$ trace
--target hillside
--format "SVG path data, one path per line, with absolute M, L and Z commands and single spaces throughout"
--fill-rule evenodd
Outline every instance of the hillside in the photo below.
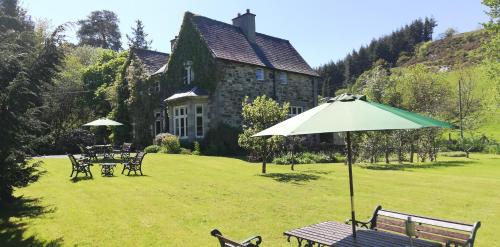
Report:
M 435 68 L 437 72 L 441 73 L 450 84 L 451 90 L 458 89 L 458 78 L 464 73 L 474 80 L 475 84 L 474 93 L 479 98 L 484 99 L 484 109 L 480 117 L 481 121 L 477 133 L 479 135 L 485 135 L 490 138 L 500 140 L 500 111 L 498 108 L 498 88 L 494 85 L 499 83 L 497 78 L 491 78 L 487 71 L 489 66 L 485 64 L 485 53 L 482 45 L 490 39 L 490 35 L 486 31 L 481 29 L 481 30 L 457 34 L 449 38 L 426 42 L 419 45 L 415 50 L 414 55 L 410 57 L 403 55 L 399 58 L 397 66 L 401 68 L 409 67 L 418 64 L 422 64 L 428 67 Z
M 451 68 L 459 66 L 464 66 L 464 67 L 476 65 L 482 62 L 484 58 L 484 52 L 481 45 L 491 38 L 490 36 L 484 29 L 453 35 L 452 37 L 431 41 L 424 42 L 417 46 L 413 56 L 401 55 L 396 65 L 399 67 L 405 67 L 420 63 L 429 66 L 447 67 Z

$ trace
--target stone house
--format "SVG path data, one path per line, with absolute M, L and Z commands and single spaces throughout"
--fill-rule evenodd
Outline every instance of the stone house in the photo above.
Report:
M 230 24 L 186 12 L 178 36 L 170 42 L 172 50 L 167 63 L 160 71 L 155 72 L 160 93 L 164 98 L 161 111 L 156 112 L 157 118 L 162 120 L 153 129 L 168 132 L 190 141 L 202 139 L 209 130 L 221 124 L 241 129 L 242 121 L 241 112 L 242 102 L 247 95 L 251 99 L 261 95 L 266 95 L 281 103 L 290 102 L 290 115 L 296 115 L 317 105 L 317 93 L 318 75 L 305 61 L 288 40 L 279 38 L 256 32 L 255 15 L 248 10 L 243 14 L 238 14 Z

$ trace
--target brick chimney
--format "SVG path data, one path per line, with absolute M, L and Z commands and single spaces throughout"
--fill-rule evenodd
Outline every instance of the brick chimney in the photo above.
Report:
M 232 18 L 233 26 L 239 27 L 243 32 L 247 38 L 251 43 L 255 43 L 255 14 L 251 13 L 249 9 L 247 9 L 246 12 L 242 16 L 239 12 L 237 17 L 233 19 Z

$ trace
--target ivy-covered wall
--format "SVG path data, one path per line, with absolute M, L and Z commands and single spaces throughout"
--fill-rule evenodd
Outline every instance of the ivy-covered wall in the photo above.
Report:
M 190 13 L 186 13 L 178 37 L 177 44 L 169 59 L 167 73 L 160 78 L 163 97 L 168 97 L 180 88 L 186 87 L 183 80 L 184 72 L 184 62 L 189 61 L 193 62 L 194 79 L 190 86 L 198 86 L 212 93 L 216 86 L 218 79 L 218 67 L 215 59 L 201 37 L 191 20 L 192 14 Z

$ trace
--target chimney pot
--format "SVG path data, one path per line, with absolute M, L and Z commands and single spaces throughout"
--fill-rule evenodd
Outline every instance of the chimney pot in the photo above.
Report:
M 250 9 L 246 9 L 246 13 L 250 13 Z

